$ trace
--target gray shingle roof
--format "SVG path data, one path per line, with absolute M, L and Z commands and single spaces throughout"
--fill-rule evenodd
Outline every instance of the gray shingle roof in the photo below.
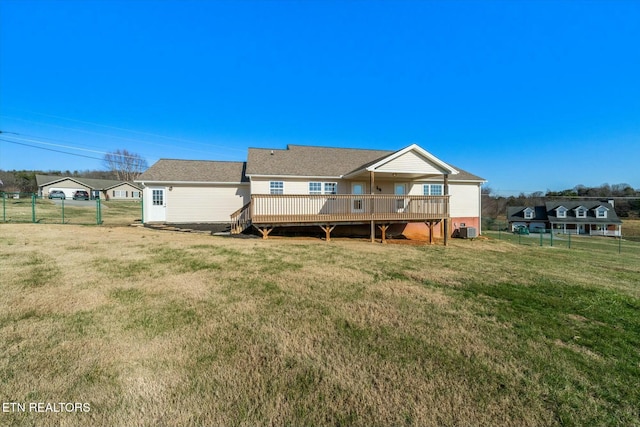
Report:
M 224 182 L 230 183 L 249 182 L 245 174 L 246 162 L 213 161 L 191 160 L 161 159 L 153 165 L 136 179 L 136 182 Z
M 507 207 L 507 215 L 508 221 L 524 221 L 524 211 L 528 206 L 516 206 L 514 207 Z M 548 218 L 545 206 L 530 206 L 528 207 L 534 210 L 534 217 L 530 219 L 526 219 L 526 221 L 547 221 Z
M 551 202 L 546 202 L 545 205 L 549 221 L 553 223 L 592 223 L 597 222 L 613 224 L 614 223 L 622 223 L 622 221 L 618 218 L 613 206 L 606 202 L 596 201 L 553 201 Z M 603 206 L 607 208 L 607 218 L 597 218 L 594 209 L 600 206 Z M 587 213 L 586 218 L 577 218 L 575 210 L 579 205 L 587 209 Z M 558 218 L 556 215 L 556 208 L 561 206 L 563 206 L 568 210 L 566 214 L 566 218 Z
M 249 148 L 246 174 L 251 175 L 284 176 L 299 176 L 338 177 L 366 167 L 394 153 L 395 151 L 323 147 L 290 145 L 285 149 L 275 149 Z M 460 174 L 450 176 L 451 181 L 473 180 L 484 181 L 484 179 L 456 167 Z
M 606 202 L 596 201 L 553 201 L 551 202 L 546 202 L 544 206 L 540 205 L 535 207 L 529 206 L 535 209 L 535 217 L 532 219 L 524 219 L 524 211 L 527 207 L 523 206 L 507 207 L 507 219 L 509 222 L 520 221 L 542 221 L 554 223 L 595 223 L 618 224 L 623 222 L 618 218 L 613 206 Z M 603 206 L 609 209 L 607 213 L 607 218 L 597 218 L 594 209 L 600 206 Z M 587 209 L 586 218 L 577 218 L 574 208 L 581 206 Z M 566 218 L 557 218 L 555 209 L 561 206 L 567 208 Z
M 320 147 L 289 145 L 287 149 L 275 149 L 249 148 L 247 164 L 247 175 L 256 175 L 297 176 L 319 176 L 336 177 L 347 174 L 363 165 L 380 159 L 393 153 L 391 151 L 381 150 L 355 149 Z

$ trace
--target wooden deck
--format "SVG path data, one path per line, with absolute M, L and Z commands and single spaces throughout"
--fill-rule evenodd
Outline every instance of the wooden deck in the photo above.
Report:
M 425 222 L 449 219 L 449 196 L 383 195 L 343 195 L 251 195 L 251 202 L 231 215 L 232 232 L 239 233 L 250 225 L 265 228 L 278 226 L 311 225 L 328 226 L 332 225 L 373 223 L 386 224 L 397 222 Z

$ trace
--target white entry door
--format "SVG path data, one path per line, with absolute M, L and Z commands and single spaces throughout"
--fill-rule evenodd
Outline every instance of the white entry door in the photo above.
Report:
M 354 198 L 352 202 L 352 212 L 356 213 L 360 213 L 364 212 L 364 200 L 361 198 Z M 361 183 L 354 182 L 352 185 L 352 195 L 363 195 L 365 192 L 365 184 Z
M 163 187 L 149 187 L 149 196 L 147 200 L 145 206 L 147 221 L 150 222 L 162 222 L 166 221 L 166 189 Z

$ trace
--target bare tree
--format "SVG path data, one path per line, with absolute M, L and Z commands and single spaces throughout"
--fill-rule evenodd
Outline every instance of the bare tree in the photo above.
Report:
M 148 168 L 146 160 L 136 153 L 132 153 L 125 149 L 118 149 L 104 155 L 104 163 L 109 169 L 116 176 L 118 180 L 127 181 L 132 181 L 139 176 L 142 172 Z

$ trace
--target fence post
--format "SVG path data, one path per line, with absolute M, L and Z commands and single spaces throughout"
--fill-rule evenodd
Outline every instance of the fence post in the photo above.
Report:
M 553 228 L 551 228 L 550 231 L 550 246 L 553 247 Z
M 2 193 L 3 205 L 3 222 L 6 222 L 6 193 L 4 192 Z
M 144 196 L 140 198 L 141 204 L 141 223 L 144 224 Z
M 618 251 L 620 255 L 621 253 L 621 243 L 622 239 L 621 235 L 619 236 L 618 237 Z
M 36 197 L 35 193 L 33 193 L 31 194 L 32 204 L 32 222 L 35 223 L 36 221 L 35 205 L 36 201 Z
M 102 223 L 101 216 L 101 207 L 100 198 L 97 198 L 96 201 L 96 221 L 97 225 L 100 225 Z
M 62 224 L 66 223 L 65 222 L 64 207 L 65 198 L 62 198 L 61 200 L 62 216 Z
M 571 246 L 571 233 L 569 233 L 568 236 L 568 247 L 570 250 Z

